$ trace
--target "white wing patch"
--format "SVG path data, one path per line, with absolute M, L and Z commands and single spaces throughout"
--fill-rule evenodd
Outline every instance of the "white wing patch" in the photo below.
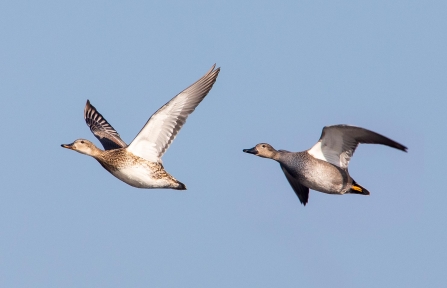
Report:
M 324 127 L 322 137 L 311 149 L 307 150 L 309 154 L 318 159 L 328 162 L 341 168 L 347 168 L 350 160 L 358 144 L 358 142 L 352 137 L 343 132 L 343 130 L 329 127 Z
M 161 154 L 165 144 L 170 144 L 173 139 L 169 141 L 173 133 L 185 102 L 186 102 L 188 95 L 180 93 L 175 99 L 158 110 L 150 119 L 146 125 L 130 145 L 129 145 L 128 150 L 134 154 L 152 162 L 157 162 L 161 163 Z
M 339 167 L 342 167 L 342 160 L 341 162 L 342 155 L 341 155 L 335 151 L 331 150 L 326 146 L 323 147 L 324 143 L 323 145 L 321 141 L 318 141 L 312 148 L 307 151 L 307 152 L 315 158 L 318 159 L 328 162 Z M 345 156 L 342 157 L 345 158 Z
M 408 150 L 406 147 L 386 137 L 372 131 L 359 127 L 347 125 L 334 125 L 324 127 L 319 141 L 310 149 L 307 152 L 315 158 L 325 161 L 344 169 L 348 168 L 349 162 L 355 151 L 359 143 L 363 143 L 380 144 L 395 148 L 404 151 Z

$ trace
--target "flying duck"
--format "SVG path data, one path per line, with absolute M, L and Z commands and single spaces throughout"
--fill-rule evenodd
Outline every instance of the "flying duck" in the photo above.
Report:
M 386 137 L 372 131 L 359 127 L 347 125 L 334 125 L 324 127 L 319 141 L 310 149 L 302 152 L 291 152 L 283 150 L 276 150 L 270 145 L 266 143 L 261 143 L 250 149 L 243 149 L 243 152 L 253 154 L 260 157 L 273 159 L 278 162 L 288 181 L 302 204 L 307 205 L 309 194 L 309 189 L 330 194 L 353 194 L 370 195 L 369 191 L 354 181 L 349 174 L 348 169 L 348 164 L 356 149 L 359 143 L 381 144 L 407 152 L 408 148 Z
M 153 114 L 132 142 L 128 145 L 122 140 L 117 132 L 87 99 L 84 111 L 84 118 L 91 131 L 103 146 L 104 150 L 99 149 L 91 142 L 85 139 L 78 139 L 70 144 L 62 144 L 61 146 L 92 157 L 98 161 L 107 171 L 122 181 L 134 187 L 141 188 L 163 188 L 181 190 L 186 190 L 186 186 L 164 170 L 161 158 L 175 138 L 189 116 L 209 92 L 216 80 L 221 69 L 214 66 L 200 79 L 173 98 Z

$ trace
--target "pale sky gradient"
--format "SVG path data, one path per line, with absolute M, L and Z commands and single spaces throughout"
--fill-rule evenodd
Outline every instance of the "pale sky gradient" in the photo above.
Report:
M 447 249 L 445 168 L 447 67 L 447 5 L 445 1 L 40 1 L 1 1 L 0 6 L 0 84 L 2 152 L 0 206 L 0 287 L 391 287 L 447 287 Z M 128 144 L 157 109 L 204 74 L 215 62 L 222 70 L 212 90 L 189 119 L 163 158 L 165 169 L 188 186 L 188 191 L 135 189 L 113 177 L 93 159 L 59 147 L 78 138 L 87 138 L 99 145 L 82 118 L 87 98 L 106 118 Z M 276 148 L 302 152 L 316 143 L 324 125 L 349 124 L 369 128 L 409 147 L 409 153 L 378 145 L 360 145 L 351 161 L 350 172 L 354 179 L 371 192 L 371 196 L 348 195 L 336 196 L 311 191 L 308 206 L 301 205 L 277 163 L 241 152 L 260 142 L 268 142 Z

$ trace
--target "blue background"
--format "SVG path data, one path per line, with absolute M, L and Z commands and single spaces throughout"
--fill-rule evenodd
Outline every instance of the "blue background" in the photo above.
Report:
M 0 6 L 0 127 L 1 139 L 0 244 L 0 287 L 447 287 L 447 250 L 445 168 L 447 67 L 446 2 L 437 1 L 229 1 L 1 1 Z M 83 121 L 83 108 L 88 98 L 129 144 L 153 112 L 200 77 L 215 63 L 222 69 L 214 88 L 191 116 L 163 158 L 166 170 L 189 187 L 187 191 L 135 189 L 116 179 L 91 158 L 59 147 L 78 138 L 90 139 L 100 146 Z M 352 177 L 372 193 L 369 197 L 355 195 L 335 196 L 311 191 L 308 206 L 301 205 L 276 162 L 242 153 L 242 149 L 266 141 L 276 148 L 300 152 L 316 144 L 324 125 L 351 124 L 374 130 L 409 147 L 408 153 L 378 145 L 360 145 L 349 166 Z

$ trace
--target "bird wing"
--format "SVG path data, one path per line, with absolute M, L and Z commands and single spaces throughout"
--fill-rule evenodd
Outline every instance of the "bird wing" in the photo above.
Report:
M 88 99 L 84 111 L 84 118 L 91 131 L 95 136 L 99 140 L 103 146 L 105 150 L 110 150 L 114 149 L 123 148 L 128 145 L 121 139 L 119 134 L 116 131 L 96 109 L 93 105 L 91 105 Z
M 314 157 L 321 160 L 326 161 L 341 168 L 347 168 L 350 160 L 354 153 L 359 143 L 380 144 L 395 148 L 406 152 L 408 148 L 386 137 L 372 131 L 359 127 L 347 125 L 334 125 L 332 126 L 327 126 L 323 128 L 321 136 L 319 140 L 312 148 L 308 150 L 308 153 Z
M 283 165 L 280 165 L 289 183 L 298 197 L 300 201 L 304 206 L 307 204 L 309 195 L 309 188 L 301 184 L 298 179 L 293 177 L 287 170 Z
M 177 134 L 184 124 L 187 118 L 195 109 L 208 93 L 211 89 L 220 71 L 220 67 L 216 69 L 214 64 L 211 69 L 200 79 L 173 98 L 150 117 L 148 121 L 139 133 L 126 149 L 132 153 L 149 161 L 156 162 L 161 162 L 161 157 L 175 138 Z

